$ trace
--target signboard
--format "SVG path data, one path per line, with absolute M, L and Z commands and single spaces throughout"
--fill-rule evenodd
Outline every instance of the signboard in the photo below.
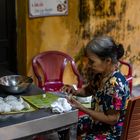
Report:
M 59 15 L 67 15 L 68 13 L 68 0 L 29 0 L 29 17 L 33 18 L 34 17 L 52 16 Z

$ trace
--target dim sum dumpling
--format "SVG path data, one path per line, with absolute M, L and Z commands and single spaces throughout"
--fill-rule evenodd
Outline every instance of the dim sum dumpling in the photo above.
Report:
M 24 103 L 24 101 L 22 97 L 21 97 L 17 100 L 21 103 Z
M 11 107 L 12 105 L 12 111 L 22 111 L 20 110 L 24 109 L 24 105 L 21 103 L 17 101 L 13 102 L 15 101 L 11 102 L 10 103 Z
M 3 97 L 0 97 L 0 100 L 3 100 Z
M 17 97 L 13 96 L 14 95 L 10 95 L 4 98 L 6 99 L 3 100 L 7 101 L 5 102 L 13 100 L 17 100 Z
M 0 104 L 6 103 L 2 100 L 0 100 Z
M 2 97 L 0 97 L 0 104 L 4 103 L 4 101 Z
M 6 113 L 11 111 L 11 106 L 9 104 L 5 103 L 1 104 L 0 105 L 0 112 L 2 113 Z
M 30 109 L 32 107 L 26 102 L 21 103 L 23 104 L 25 109 Z

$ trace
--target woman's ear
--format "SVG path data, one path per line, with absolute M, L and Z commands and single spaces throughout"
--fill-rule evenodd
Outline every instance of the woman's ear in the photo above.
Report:
M 107 64 L 111 64 L 112 63 L 112 59 L 110 58 L 106 58 L 105 61 Z

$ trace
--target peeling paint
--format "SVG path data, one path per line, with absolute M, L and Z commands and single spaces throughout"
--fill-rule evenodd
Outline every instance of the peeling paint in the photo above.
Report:
M 108 21 L 104 22 L 101 24 L 100 25 L 99 29 L 96 29 L 94 33 L 95 36 L 106 34 L 111 32 L 116 26 L 117 22 L 112 20 L 106 20 Z
M 104 1 L 106 0 L 93 0 L 94 10 L 93 15 L 96 16 L 104 17 L 107 16 L 107 17 L 111 16 L 115 16 L 116 14 L 116 0 Z
M 79 9 L 79 19 L 82 24 L 84 24 L 89 20 L 90 14 L 89 9 L 89 5 L 87 1 L 88 0 L 80 0 Z
M 94 10 L 94 16 L 105 16 L 105 13 L 106 15 L 104 8 L 105 10 L 105 1 L 103 0 L 93 0 Z
M 84 39 L 90 36 L 94 34 L 94 36 L 105 34 L 107 34 L 113 31 L 113 29 L 120 30 L 121 28 L 118 23 L 123 19 L 121 18 L 125 15 L 126 7 L 126 0 L 121 0 L 121 3 L 120 3 L 116 0 L 108 0 L 110 1 L 102 0 L 92 0 L 92 3 L 91 2 L 90 0 L 80 0 L 79 20 L 81 23 L 83 29 L 82 32 L 82 38 Z M 92 25 L 92 23 L 90 23 L 91 18 L 97 19 L 96 18 L 98 17 L 102 19 L 106 19 L 106 21 L 105 22 L 101 22 L 100 25 L 95 27 L 96 28 L 94 32 L 92 32 L 90 28 Z M 118 11 L 117 10 L 118 6 L 117 8 L 118 5 L 120 7 Z M 94 5 L 90 7 L 90 3 Z M 112 17 L 112 19 L 107 19 L 105 18 L 109 18 Z M 93 9 L 92 10 L 89 8 L 93 7 Z M 120 18 L 115 18 L 117 16 Z M 89 24 L 89 26 L 86 25 Z
M 110 10 L 110 14 L 111 16 L 115 16 L 116 14 L 116 9 L 115 11 L 116 5 L 116 1 L 114 0 L 110 0 L 110 4 L 109 8 Z
M 122 0 L 121 2 L 121 6 L 119 7 L 121 7 L 119 15 L 120 19 L 122 19 L 122 18 L 126 12 L 126 0 Z
M 79 20 L 82 26 L 81 25 L 80 29 L 82 36 L 81 40 L 82 39 L 90 39 L 94 36 L 97 36 L 105 34 L 113 36 L 117 42 L 121 42 L 124 46 L 125 50 L 125 53 L 123 59 L 133 64 L 133 66 L 137 66 L 134 64 L 140 64 L 140 49 L 137 47 L 139 44 L 137 37 L 139 33 L 140 29 L 139 19 L 134 17 L 139 17 L 139 10 L 138 6 L 139 0 L 137 0 L 134 2 L 130 0 L 79 0 L 81 5 L 80 4 L 79 16 Z M 134 70 L 135 75 L 136 75 L 140 77 L 140 75 L 137 70 Z M 135 50 L 131 48 L 135 48 L 136 52 L 135 54 Z M 133 18 L 130 17 L 133 16 Z M 81 55 L 80 52 L 79 55 Z M 136 25 L 135 23 L 136 20 Z M 135 33 L 135 38 L 134 36 Z
M 130 21 L 128 19 L 127 26 L 127 30 L 129 31 L 133 31 L 134 30 L 134 26 L 130 24 Z

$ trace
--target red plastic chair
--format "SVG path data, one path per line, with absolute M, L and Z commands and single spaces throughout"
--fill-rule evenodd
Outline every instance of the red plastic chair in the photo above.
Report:
M 74 73 L 77 77 L 77 88 L 81 88 L 82 86 L 82 79 L 78 71 L 74 60 L 68 55 L 62 52 L 58 51 L 47 51 L 39 54 L 32 59 L 32 65 L 34 73 L 38 81 L 38 86 L 44 90 L 45 91 L 57 91 L 64 85 L 63 80 L 63 75 L 65 68 L 68 63 L 70 63 L 71 66 Z
M 123 66 L 123 65 L 127 67 L 128 69 L 127 75 L 126 73 L 125 75 L 126 79 L 128 82 L 130 90 L 130 95 L 132 95 L 132 78 L 133 80 L 132 73 L 132 68 L 131 64 L 127 63 L 129 62 L 120 61 L 122 60 L 119 61 L 121 66 Z

